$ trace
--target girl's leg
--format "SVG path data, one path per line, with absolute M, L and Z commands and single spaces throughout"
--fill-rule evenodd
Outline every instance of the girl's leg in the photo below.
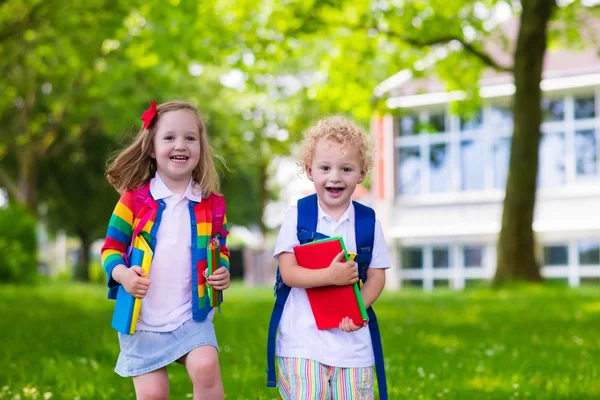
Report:
M 194 348 L 180 360 L 185 366 L 189 376 L 193 384 L 193 400 L 224 400 L 224 392 L 220 374 L 220 369 L 217 349 L 209 345 Z
M 136 393 L 136 400 L 167 400 L 169 396 L 169 382 L 166 368 L 162 368 L 143 375 L 133 377 L 133 381 Z
M 297 358 L 286 358 L 278 357 L 278 376 L 279 391 L 283 400 L 329 400 L 330 394 L 328 368 L 316 361 L 307 359 Z
M 332 396 L 332 400 L 374 400 L 374 367 L 367 367 L 365 368 L 334 368 L 331 380 Z

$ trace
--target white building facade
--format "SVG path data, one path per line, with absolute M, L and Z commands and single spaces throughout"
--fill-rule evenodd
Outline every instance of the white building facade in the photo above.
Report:
M 373 119 L 372 128 L 377 144 L 377 155 L 374 170 L 374 191 L 378 216 L 382 221 L 394 264 L 388 276 L 389 288 L 415 284 L 428 290 L 438 287 L 461 289 L 475 281 L 492 279 L 496 268 L 496 241 L 500 230 L 504 192 L 508 168 L 513 124 L 511 105 L 514 88 L 510 74 L 487 74 L 480 83 L 483 104 L 477 115 L 467 120 L 450 113 L 449 102 L 462 98 L 462 92 L 445 92 L 442 85 L 432 80 L 406 80 L 392 88 L 387 99 L 389 114 Z M 547 54 L 541 87 L 543 92 L 543 111 L 542 137 L 539 153 L 538 189 L 534 225 L 543 277 L 564 280 L 571 286 L 600 279 L 600 60 L 594 51 L 575 53 L 560 51 Z

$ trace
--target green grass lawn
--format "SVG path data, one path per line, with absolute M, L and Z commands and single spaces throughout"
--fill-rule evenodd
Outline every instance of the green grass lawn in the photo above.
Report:
M 598 286 L 573 289 L 561 287 L 523 287 L 519 289 L 501 290 L 473 289 L 458 293 L 440 289 L 430 294 L 412 290 L 384 294 L 375 307 L 382 324 L 390 399 L 600 399 L 599 359 L 600 337 L 600 299 Z M 36 287 L 0 286 L 0 399 L 50 398 L 55 399 L 135 399 L 131 378 L 121 378 L 112 371 L 119 351 L 116 334 L 110 327 L 113 303 L 105 299 L 106 291 L 102 286 L 58 283 L 48 283 Z M 271 289 L 250 289 L 238 284 L 227 292 L 222 314 L 215 318 L 226 399 L 278 399 L 276 390 L 265 388 L 265 351 L 267 327 L 273 301 Z M 169 369 L 172 399 L 185 399 L 192 390 L 183 366 L 173 365 Z

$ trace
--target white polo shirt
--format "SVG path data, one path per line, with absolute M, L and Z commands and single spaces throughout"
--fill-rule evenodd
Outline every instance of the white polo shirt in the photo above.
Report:
M 326 365 L 346 368 L 351 367 L 368 367 L 374 365 L 374 360 L 369 329 L 366 327 L 354 332 L 345 332 L 338 329 L 318 330 L 313 316 L 305 289 L 301 288 L 292 288 L 288 297 L 279 326 L 279 332 L 276 345 L 276 356 L 283 357 L 304 358 L 314 360 Z M 348 252 L 356 252 L 355 227 L 355 210 L 352 203 L 337 222 L 325 213 L 319 205 L 317 231 L 328 236 L 342 236 Z M 277 259 L 282 252 L 293 252 L 293 247 L 300 245 L 297 236 L 297 217 L 298 211 L 296 206 L 292 206 L 286 214 L 277 239 L 274 255 Z M 389 258 L 380 222 L 376 220 L 374 241 L 370 268 L 389 268 Z
M 144 330 L 158 332 L 167 332 L 175 330 L 182 324 L 192 318 L 191 225 L 189 206 L 190 201 L 198 202 L 202 201 L 201 193 L 193 185 L 192 179 L 182 197 L 170 191 L 157 172 L 150 184 L 150 192 L 155 200 L 163 200 L 166 204 L 156 236 L 156 244 L 148 278 L 151 280 L 147 294 L 143 299 L 139 319 L 135 330 Z M 212 318 L 213 312 L 208 317 Z

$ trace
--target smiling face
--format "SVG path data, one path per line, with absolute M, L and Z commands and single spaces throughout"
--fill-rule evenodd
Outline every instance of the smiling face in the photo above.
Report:
M 366 172 L 362 170 L 363 163 L 358 150 L 355 146 L 347 144 L 343 146 L 336 141 L 320 139 L 316 144 L 311 165 L 306 168 L 307 176 L 314 184 L 320 205 L 326 213 L 337 220 L 342 215 L 349 205 L 356 186 L 364 180 Z
M 176 193 L 181 192 L 181 187 L 184 192 L 192 176 L 192 172 L 199 162 L 200 154 L 200 137 L 197 117 L 190 112 L 183 109 L 164 113 L 160 118 L 155 136 L 154 136 L 152 157 L 156 159 L 157 171 L 169 189 Z

